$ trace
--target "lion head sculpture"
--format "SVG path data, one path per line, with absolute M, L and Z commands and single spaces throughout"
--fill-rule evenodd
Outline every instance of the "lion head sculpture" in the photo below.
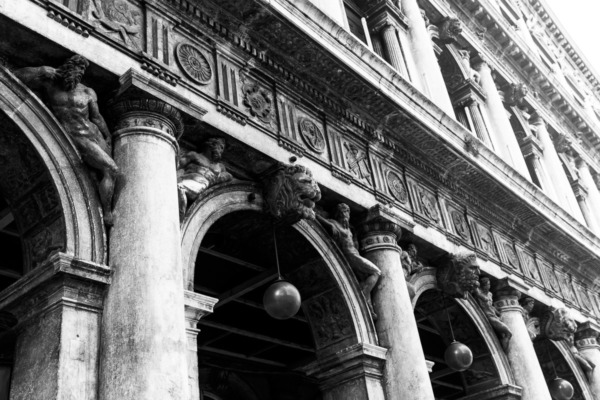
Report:
M 456 41 L 458 37 L 462 32 L 462 28 L 461 21 L 456 18 L 445 18 L 442 23 L 438 25 L 439 29 L 439 38 L 442 42 L 446 43 L 450 43 Z
M 540 324 L 541 335 L 552 340 L 570 340 L 577 328 L 575 321 L 570 317 L 567 309 L 563 308 L 558 309 L 550 306 L 542 316 Z
M 302 219 L 315 219 L 314 207 L 316 202 L 320 200 L 321 196 L 320 190 L 309 169 L 300 165 L 288 165 L 280 163 L 267 175 L 264 181 L 264 190 L 265 210 L 273 216 L 278 221 L 292 224 Z
M 480 271 L 475 253 L 465 253 L 451 256 L 450 261 L 443 266 L 437 269 L 437 279 L 438 287 L 446 293 L 457 298 L 466 297 L 467 293 L 471 292 L 479 287 L 479 279 Z

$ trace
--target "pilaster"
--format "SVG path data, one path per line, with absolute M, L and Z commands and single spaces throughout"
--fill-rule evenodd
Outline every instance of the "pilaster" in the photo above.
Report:
M 108 267 L 76 259 L 63 253 L 54 253 L 44 264 L 30 272 L 4 292 L 0 300 L 0 309 L 14 315 L 18 319 L 14 369 L 12 373 L 11 400 L 68 400 L 72 399 L 97 400 L 100 329 L 104 291 L 110 281 L 110 271 Z
M 373 294 L 373 306 L 378 316 L 376 327 L 381 346 L 388 348 L 387 360 L 384 370 L 384 388 L 387 399 L 405 399 L 434 400 L 433 391 L 429 378 L 428 369 L 414 316 L 409 292 L 400 260 L 400 249 L 397 242 L 401 234 L 401 226 L 410 226 L 381 206 L 377 206 L 370 209 L 365 221 L 361 226 L 361 247 L 366 257 L 381 269 L 382 274 Z M 412 360 L 408 364 L 405 360 Z

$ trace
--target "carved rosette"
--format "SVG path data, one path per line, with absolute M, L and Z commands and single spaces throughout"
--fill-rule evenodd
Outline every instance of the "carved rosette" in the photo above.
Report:
M 406 204 L 408 201 L 408 192 L 406 187 L 400 175 L 395 172 L 389 169 L 386 175 L 387 185 L 390 192 L 393 197 L 402 204 Z
M 540 325 L 541 335 L 547 338 L 555 341 L 560 340 L 568 341 L 575 332 L 577 328 L 575 321 L 570 317 L 567 309 L 563 308 L 557 309 L 553 307 L 549 307 L 543 314 L 540 321 Z
M 176 49 L 176 59 L 179 65 L 186 75 L 195 82 L 202 85 L 209 83 L 213 75 L 209 60 L 204 55 L 198 48 L 189 44 L 180 43 Z
M 453 297 L 460 298 L 466 298 L 467 294 L 473 291 L 479 287 L 479 279 L 480 271 L 475 253 L 465 253 L 463 254 L 451 255 L 450 260 L 442 266 L 438 268 L 436 274 L 438 287 L 446 293 Z
M 245 106 L 247 107 L 251 115 L 257 118 L 261 121 L 267 124 L 270 124 L 273 118 L 273 102 L 269 93 L 266 89 L 262 88 L 257 83 L 248 83 L 243 85 L 242 89 L 244 97 L 243 101 Z
M 302 219 L 314 220 L 315 216 L 314 207 L 316 202 L 320 200 L 321 196 L 320 190 L 309 169 L 300 165 L 287 165 L 279 162 L 276 166 L 266 173 L 263 179 L 264 189 L 265 211 L 271 215 L 276 221 L 291 224 L 295 223 Z
M 179 138 L 183 133 L 184 126 L 180 112 L 172 106 L 164 102 L 158 100 L 145 98 L 138 99 L 134 98 L 125 98 L 117 101 L 111 104 L 110 108 L 112 116 L 117 122 L 115 128 L 115 135 L 122 134 L 133 129 L 142 127 L 153 128 L 173 138 Z
M 325 137 L 318 125 L 308 118 L 300 117 L 298 120 L 298 125 L 300 134 L 303 140 L 309 148 L 313 151 L 317 153 L 323 153 L 326 147 Z

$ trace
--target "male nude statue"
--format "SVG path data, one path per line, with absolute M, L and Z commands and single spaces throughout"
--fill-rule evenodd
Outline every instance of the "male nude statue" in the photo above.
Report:
M 229 181 L 233 178 L 226 170 L 225 166 L 220 162 L 225 146 L 225 140 L 222 138 L 208 138 L 203 145 L 203 149 L 201 153 L 191 151 L 184 154 L 179 158 L 179 169 L 182 171 L 178 178 L 179 212 L 181 221 L 183 220 L 189 203 L 195 201 L 201 192 L 215 184 Z
M 97 97 L 94 90 L 80 83 L 84 73 L 89 64 L 85 58 L 79 55 L 74 55 L 58 68 L 46 66 L 38 67 L 28 67 L 15 71 L 15 75 L 30 88 L 40 94 L 43 100 L 49 107 L 64 129 L 70 136 L 79 152 L 84 163 L 98 171 L 102 176 L 98 186 L 105 224 L 109 226 L 113 225 L 112 202 L 116 177 L 119 172 L 117 166 L 111 157 L 111 136 L 107 126 L 98 108 Z
M 493 304 L 493 295 L 490 291 L 490 279 L 484 276 L 480 281 L 480 287 L 475 289 L 475 297 L 484 313 L 495 331 L 499 337 L 504 350 L 507 351 L 509 342 L 512 336 L 512 333 L 510 329 L 500 318 L 500 313 Z
M 361 289 L 373 318 L 376 319 L 377 315 L 373 309 L 371 297 L 371 293 L 378 281 L 381 274 L 380 269 L 370 261 L 360 255 L 357 249 L 354 238 L 350 229 L 349 221 L 350 215 L 350 209 L 348 205 L 344 203 L 337 204 L 335 219 L 327 219 L 318 214 L 316 216 L 319 222 L 330 231 L 334 239 L 344 254 L 360 282 L 361 279 L 360 275 L 366 275 L 366 279 L 361 282 Z

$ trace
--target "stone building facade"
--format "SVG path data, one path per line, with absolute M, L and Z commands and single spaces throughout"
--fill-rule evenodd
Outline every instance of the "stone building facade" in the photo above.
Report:
M 600 294 L 597 287 L 600 265 L 600 82 L 542 0 L 0 0 L 0 250 L 0 399 L 23 400 L 176 400 L 500 399 L 551 400 L 558 376 L 572 384 L 574 399 L 600 400 Z M 297 315 L 282 321 L 264 311 L 263 293 L 280 275 L 297 288 L 303 301 Z M 444 354 L 455 339 L 470 348 L 474 361 L 460 372 Z

